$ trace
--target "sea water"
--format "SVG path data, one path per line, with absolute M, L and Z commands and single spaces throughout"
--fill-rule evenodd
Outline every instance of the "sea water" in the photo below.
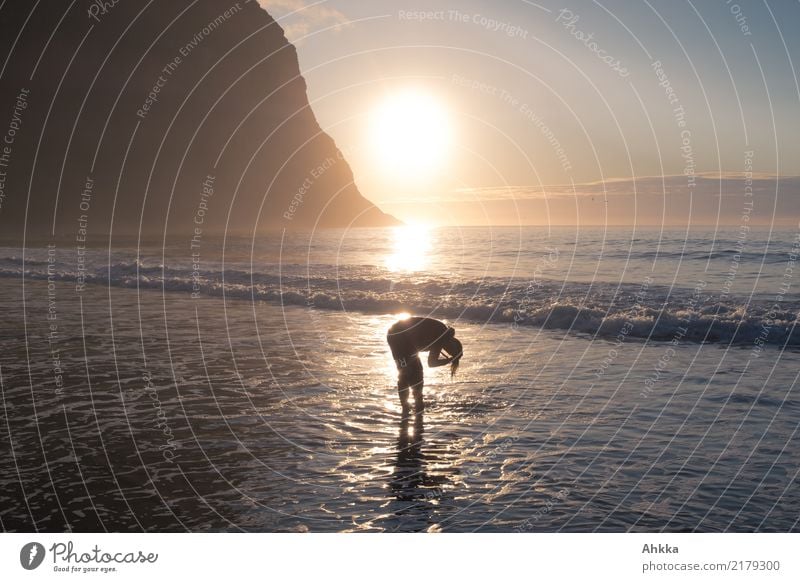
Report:
M 797 531 L 800 408 L 797 256 L 800 243 L 796 232 L 765 229 L 445 228 L 406 227 L 269 233 L 255 237 L 150 240 L 114 239 L 79 256 L 72 241 L 0 249 L 2 437 L 0 512 L 3 527 L 10 530 L 167 531 Z M 425 370 L 425 415 L 403 423 L 395 386 L 396 372 L 385 342 L 387 327 L 405 314 L 436 317 L 455 327 L 466 351 L 458 375 L 451 380 L 446 369 Z

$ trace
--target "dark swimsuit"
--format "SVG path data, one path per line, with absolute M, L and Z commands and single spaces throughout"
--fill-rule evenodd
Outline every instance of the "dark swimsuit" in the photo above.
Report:
M 420 317 L 411 317 L 397 322 L 390 327 L 387 336 L 387 340 L 400 373 L 400 384 L 411 385 L 423 382 L 423 369 L 419 356 L 419 352 L 429 351 L 432 345 L 440 341 L 448 335 L 450 328 L 442 322 L 436 319 Z

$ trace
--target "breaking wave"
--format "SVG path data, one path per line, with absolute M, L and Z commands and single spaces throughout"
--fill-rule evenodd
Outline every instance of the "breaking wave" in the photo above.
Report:
M 503 323 L 518 327 L 534 327 L 611 338 L 623 333 L 626 337 L 665 341 L 674 340 L 742 345 L 753 344 L 800 346 L 800 331 L 796 326 L 800 303 L 788 299 L 778 302 L 727 295 L 714 297 L 704 289 L 694 289 L 602 283 L 566 283 L 550 280 L 528 282 L 517 279 L 486 278 L 478 280 L 455 280 L 417 276 L 406 278 L 370 267 L 322 265 L 273 265 L 258 273 L 239 264 L 224 271 L 204 270 L 195 271 L 135 260 L 114 262 L 103 266 L 93 265 L 85 274 L 85 283 L 120 287 L 150 289 L 204 296 L 222 296 L 327 310 L 350 311 L 371 314 L 407 312 L 478 323 Z M 51 267 L 48 274 L 48 261 L 25 259 L 24 278 L 75 283 L 76 272 Z M 0 278 L 21 278 L 23 271 L 23 261 L 15 256 L 0 258 Z

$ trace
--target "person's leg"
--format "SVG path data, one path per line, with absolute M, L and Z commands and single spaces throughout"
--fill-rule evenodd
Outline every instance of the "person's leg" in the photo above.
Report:
M 410 411 L 410 406 L 408 402 L 409 392 L 409 385 L 405 371 L 401 371 L 398 380 L 398 393 L 400 400 L 404 417 L 406 417 Z
M 409 393 L 409 388 L 411 384 L 411 380 L 409 362 L 407 358 L 398 358 L 396 360 L 398 371 L 398 393 L 402 408 L 402 413 L 403 417 L 408 417 L 410 410 L 410 405 L 408 401 Z
M 415 411 L 418 415 L 424 412 L 424 404 L 422 392 L 423 388 L 423 368 L 421 362 L 418 357 L 413 359 L 415 361 L 409 363 L 409 383 L 413 392 L 415 404 Z
M 412 387 L 415 404 L 415 413 L 420 414 L 424 412 L 424 402 L 422 392 L 423 382 L 419 382 Z
M 398 333 L 393 333 L 391 328 L 387 337 L 387 341 L 396 364 L 398 372 L 398 379 L 397 388 L 403 412 L 403 417 L 408 417 L 410 410 L 410 406 L 408 402 L 410 382 L 409 379 L 408 361 L 410 352 L 406 343 L 404 334 Z

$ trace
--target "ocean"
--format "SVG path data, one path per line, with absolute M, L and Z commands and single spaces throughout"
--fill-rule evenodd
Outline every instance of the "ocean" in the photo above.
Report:
M 799 531 L 800 407 L 797 384 L 800 367 L 798 232 L 742 226 L 714 229 L 528 227 L 351 229 L 139 241 L 115 237 L 104 245 L 81 248 L 73 241 L 0 248 L 0 379 L 3 411 L 0 415 L 0 527 L 12 531 L 411 531 L 447 532 L 666 531 Z M 401 422 L 395 370 L 386 342 L 387 327 L 406 314 L 437 317 L 455 328 L 465 354 L 455 379 L 445 368 L 425 371 L 426 412 L 421 419 Z

